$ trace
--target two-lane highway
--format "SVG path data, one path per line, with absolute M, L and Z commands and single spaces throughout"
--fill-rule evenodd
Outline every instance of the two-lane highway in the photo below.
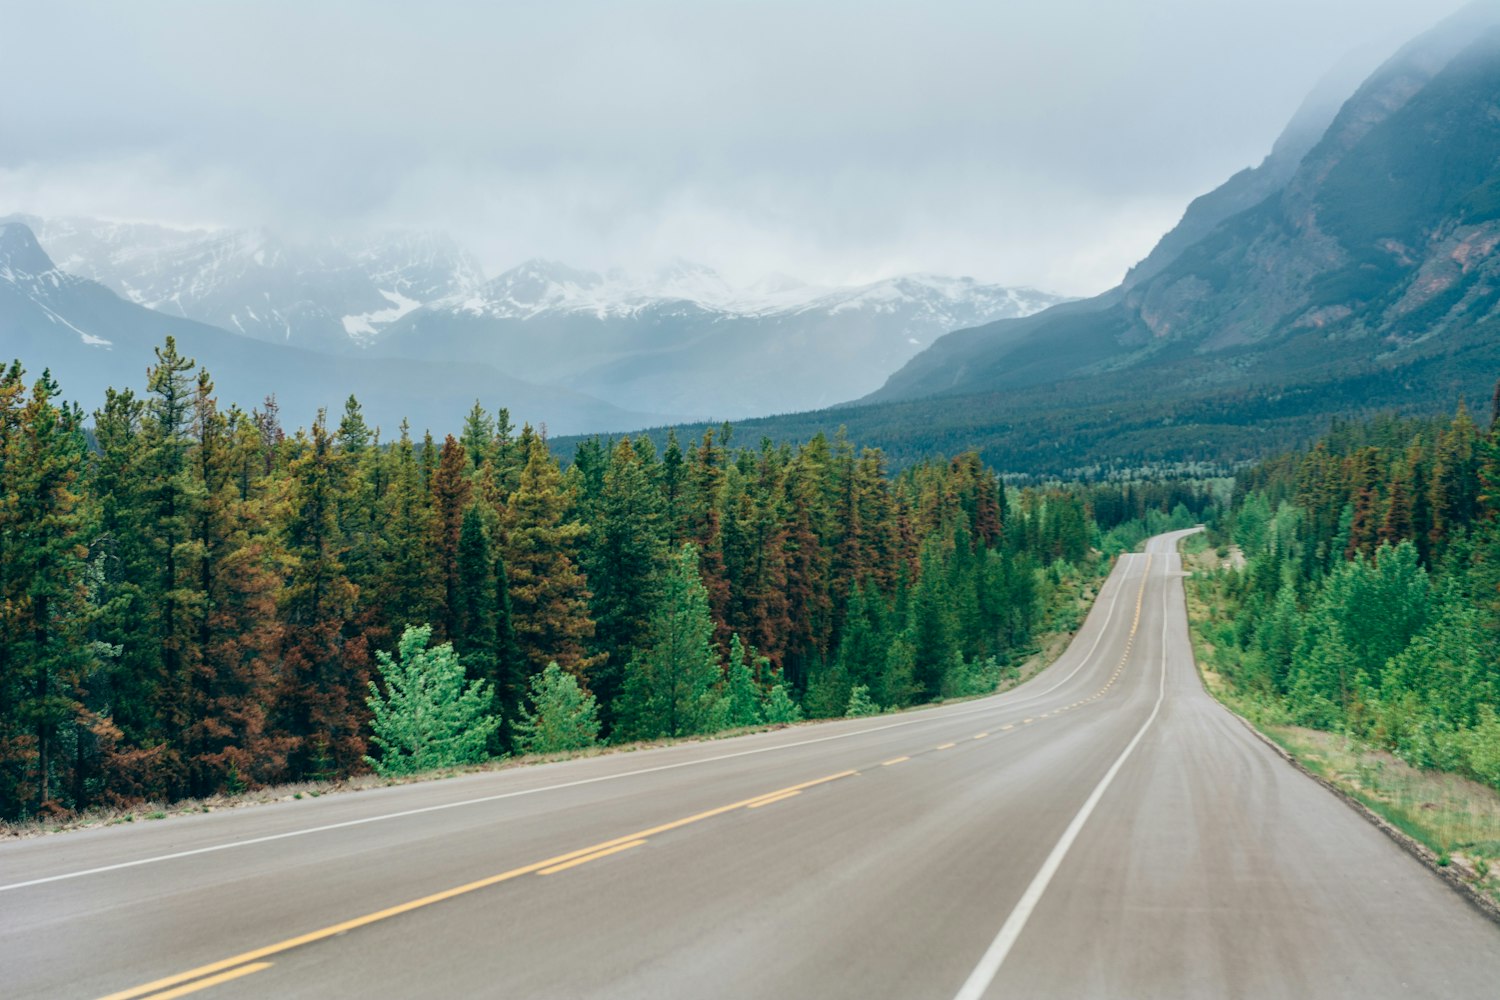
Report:
M 0 844 L 0 994 L 6 997 L 351 996 L 682 997 L 1493 997 L 1500 986 L 1500 931 L 1339 801 L 1285 764 L 1204 694 L 1192 665 L 1174 534 L 1119 562 L 1070 650 L 1041 676 L 1005 695 L 940 708 L 164 821 Z

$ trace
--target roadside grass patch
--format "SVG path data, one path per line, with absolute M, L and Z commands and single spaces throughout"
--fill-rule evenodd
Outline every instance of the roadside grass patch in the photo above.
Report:
M 1386 751 L 1370 747 L 1343 734 L 1292 725 L 1276 702 L 1238 688 L 1227 677 L 1239 664 L 1227 661 L 1239 655 L 1233 642 L 1221 641 L 1229 624 L 1215 608 L 1213 573 L 1233 560 L 1206 548 L 1184 554 L 1184 566 L 1195 574 L 1185 581 L 1190 629 L 1198 671 L 1209 694 L 1247 720 L 1312 773 L 1334 785 L 1434 853 L 1440 866 L 1455 866 L 1470 883 L 1500 903 L 1500 792 L 1453 773 L 1415 768 Z

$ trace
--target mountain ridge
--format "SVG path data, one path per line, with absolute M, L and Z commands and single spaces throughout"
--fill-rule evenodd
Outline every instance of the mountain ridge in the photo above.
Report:
M 1354 167 L 1367 143 L 1388 141 L 1393 129 L 1419 127 L 1398 117 L 1412 100 L 1455 71 L 1457 39 L 1474 24 L 1472 8 L 1457 23 L 1448 23 L 1402 49 L 1353 94 L 1281 187 L 1250 208 L 1228 216 L 1152 272 L 1088 301 L 945 336 L 862 401 L 875 402 L 1021 386 L 1063 377 L 1084 377 L 1112 368 L 1145 365 L 1165 341 L 1198 338 L 1194 348 L 1205 354 L 1260 345 L 1307 329 L 1348 330 L 1357 313 L 1375 306 L 1341 294 L 1332 275 L 1368 264 L 1377 271 L 1401 255 L 1387 252 L 1388 261 L 1358 258 L 1376 251 L 1349 230 L 1359 212 L 1348 210 L 1330 222 L 1341 194 L 1355 186 Z M 1497 55 L 1494 30 L 1463 50 L 1485 64 Z M 1065 348 L 1047 364 L 1031 355 L 1042 342 Z M 1408 281 L 1420 267 L 1413 266 L 1387 276 Z M 1385 192 L 1386 202 L 1412 197 L 1411 190 Z M 1484 114 L 1470 114 L 1469 123 L 1483 133 Z M 1495 14 L 1489 10 L 1482 22 L 1494 26 Z M 1482 162 L 1487 153 L 1478 149 L 1470 159 Z M 1361 243 L 1352 252 L 1340 239 Z M 1225 365 L 1242 364 L 1225 355 Z M 1358 277 L 1345 274 L 1345 287 Z M 1336 234 L 1323 231 L 1336 222 Z
M 510 408 L 516 420 L 549 425 L 558 433 L 606 430 L 626 422 L 645 423 L 662 419 L 648 411 L 628 411 L 570 390 L 531 385 L 484 365 L 329 356 L 292 345 L 271 344 L 187 319 L 165 315 L 126 300 L 100 283 L 58 269 L 26 224 L 0 222 L 0 357 L 19 359 L 34 375 L 49 369 L 61 384 L 63 395 L 91 409 L 101 404 L 108 387 L 141 389 L 155 349 L 169 335 L 214 376 L 221 400 L 250 409 L 274 394 L 284 415 L 307 425 L 320 408 L 335 413 L 350 393 L 359 397 L 370 422 L 392 430 L 405 418 L 417 429 L 454 427 L 474 400 Z M 125 373 L 134 364 L 136 376 Z
M 1283 164 L 1257 181 L 1275 189 L 1253 205 L 1225 215 L 1194 240 L 1211 207 L 1232 205 L 1246 181 L 1231 179 L 1228 197 L 1200 200 L 1149 268 L 1098 297 L 947 334 L 908 362 L 878 390 L 839 408 L 745 423 L 742 432 L 789 440 L 841 422 L 857 440 L 883 448 L 897 465 L 928 452 L 978 449 L 985 461 L 1018 474 L 1053 475 L 1158 467 L 1221 469 L 1307 442 L 1336 418 L 1392 410 L 1428 414 L 1488 401 L 1500 359 L 1500 8 L 1480 2 L 1402 47 L 1355 90 L 1288 175 Z

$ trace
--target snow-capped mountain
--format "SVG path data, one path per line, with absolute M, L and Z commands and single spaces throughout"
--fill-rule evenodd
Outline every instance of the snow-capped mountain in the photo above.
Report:
M 95 280 L 131 301 L 166 314 L 197 320 L 258 339 L 339 352 L 363 345 L 387 326 L 426 303 L 464 293 L 480 284 L 481 273 L 471 258 L 444 235 L 427 233 L 394 234 L 368 239 L 331 239 L 308 244 L 289 242 L 266 230 L 184 230 L 156 225 L 67 218 L 54 219 L 14 216 L 10 220 L 26 223 L 63 270 Z
M 735 418 L 829 405 L 867 393 L 934 339 L 950 331 L 1038 311 L 1061 300 L 1045 293 L 982 283 L 971 279 L 912 274 L 856 287 L 820 288 L 778 274 L 740 290 L 706 267 L 682 262 L 646 275 L 595 272 L 533 259 L 468 292 L 430 304 L 394 322 L 371 346 L 377 354 L 421 358 L 436 350 L 453 357 L 502 364 L 523 378 L 565 384 L 616 403 L 716 418 Z
M 262 341 L 335 355 L 482 365 L 527 382 L 563 386 L 633 411 L 733 419 L 830 405 L 866 395 L 932 341 L 950 331 L 1034 313 L 1060 300 L 1053 295 L 959 278 L 915 274 L 853 287 L 818 287 L 781 274 L 738 288 L 708 267 L 681 260 L 645 273 L 591 271 L 534 259 L 486 281 L 473 258 L 444 234 L 418 232 L 294 242 L 267 230 L 207 230 L 86 219 L 10 216 L 7 221 L 27 226 L 63 276 L 95 282 L 136 306 Z M 111 334 L 92 330 L 88 335 L 107 340 Z
M 934 324 L 950 330 L 979 316 L 1024 315 L 1059 301 L 1058 297 L 1030 290 L 984 284 L 972 278 L 914 274 L 859 286 L 835 287 L 811 285 L 786 275 L 771 275 L 744 289 L 736 289 L 711 268 L 682 261 L 643 276 L 616 270 L 600 274 L 555 262 L 532 259 L 490 281 L 459 300 L 450 299 L 434 304 L 435 309 L 459 310 L 473 315 L 501 319 L 532 319 L 546 314 L 582 313 L 601 318 L 631 316 L 667 305 L 692 305 L 706 312 L 740 316 L 766 316 L 781 313 L 859 309 L 895 314 L 913 307 Z
M 308 425 L 320 408 L 336 414 L 350 392 L 358 396 L 370 421 L 385 428 L 387 440 L 403 418 L 409 418 L 415 430 L 453 428 L 477 398 L 490 407 L 508 406 L 517 420 L 547 425 L 555 433 L 596 432 L 664 422 L 671 416 L 657 412 L 629 412 L 563 387 L 530 385 L 488 365 L 436 357 L 416 360 L 377 358 L 364 354 L 336 357 L 291 345 L 265 342 L 202 323 L 151 310 L 123 298 L 104 285 L 56 266 L 25 224 L 0 221 L 0 359 L 19 359 L 33 378 L 46 369 L 59 381 L 64 398 L 79 401 L 89 412 L 103 403 L 107 387 L 145 389 L 145 372 L 166 335 L 175 337 L 180 350 L 209 369 L 221 406 L 237 403 L 248 411 L 274 393 L 288 426 Z

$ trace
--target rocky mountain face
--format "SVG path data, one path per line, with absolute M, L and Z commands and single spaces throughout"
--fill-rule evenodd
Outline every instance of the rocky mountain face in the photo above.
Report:
M 1120 287 L 1095 299 L 948 335 L 897 373 L 869 401 L 981 392 L 1061 381 L 1085 393 L 1091 381 L 1133 371 L 1144 392 L 1162 394 L 1329 380 L 1372 370 L 1388 371 L 1442 352 L 1467 351 L 1490 333 L 1500 291 L 1500 72 L 1500 17 L 1489 3 L 1476 5 L 1412 43 L 1381 67 L 1346 101 L 1314 144 L 1306 145 L 1307 121 L 1298 122 L 1257 174 L 1239 175 L 1218 191 L 1194 203 L 1183 223 Z M 1263 190 L 1263 198 L 1206 226 L 1206 222 Z M 1454 369 L 1451 384 L 1479 373 Z
M 668 415 L 645 410 L 628 411 L 570 390 L 532 385 L 483 364 L 433 360 L 392 360 L 364 356 L 336 357 L 292 345 L 272 343 L 156 311 L 126 300 L 102 284 L 56 266 L 27 225 L 0 222 L 0 358 L 21 360 L 33 378 L 47 368 L 60 383 L 64 396 L 92 409 L 102 404 L 107 387 L 144 389 L 146 368 L 153 362 L 153 350 L 171 334 L 183 352 L 208 368 L 215 380 L 221 405 L 236 403 L 248 410 L 274 395 L 289 426 L 310 425 L 320 407 L 336 414 L 350 392 L 359 397 L 371 422 L 385 427 L 387 440 L 405 417 L 417 431 L 454 429 L 475 399 L 492 409 L 508 406 L 516 422 L 546 423 L 556 433 L 598 431 L 663 422 Z
M 1046 293 L 984 284 L 971 279 L 913 275 L 853 288 L 813 287 L 785 278 L 768 279 L 749 289 L 737 290 L 708 268 L 685 264 L 642 278 L 616 272 L 601 274 L 546 261 L 530 261 L 495 278 L 471 293 L 432 304 L 403 317 L 376 341 L 371 352 L 385 356 L 418 357 L 428 353 L 492 363 L 529 379 L 563 384 L 624 406 L 646 406 L 715 419 L 736 418 L 829 405 L 862 395 L 942 333 L 1001 317 L 1027 315 L 1062 300 Z
M 1048 475 L 1162 467 L 1216 469 L 1303 444 L 1327 429 L 1330 419 L 1398 409 L 1408 413 L 1451 412 L 1461 398 L 1473 409 L 1486 408 L 1500 367 L 1500 25 L 1500 5 L 1482 0 L 1412 42 L 1376 70 L 1328 117 L 1311 100 L 1266 162 L 1192 204 L 1181 223 L 1121 285 L 1095 298 L 948 334 L 908 362 L 880 390 L 836 410 L 743 422 L 740 433 L 794 441 L 836 421 L 863 443 L 881 446 L 896 465 L 930 454 L 974 449 L 999 469 Z
M 349 238 L 302 243 L 290 242 L 266 230 L 182 230 L 149 224 L 115 223 L 89 219 L 12 216 L 9 220 L 26 224 L 63 270 L 97 281 L 130 301 L 168 315 L 192 319 L 257 339 L 342 354 L 370 341 L 396 320 L 425 303 L 467 292 L 482 282 L 477 264 L 447 236 L 429 233 L 388 234 L 367 239 Z

